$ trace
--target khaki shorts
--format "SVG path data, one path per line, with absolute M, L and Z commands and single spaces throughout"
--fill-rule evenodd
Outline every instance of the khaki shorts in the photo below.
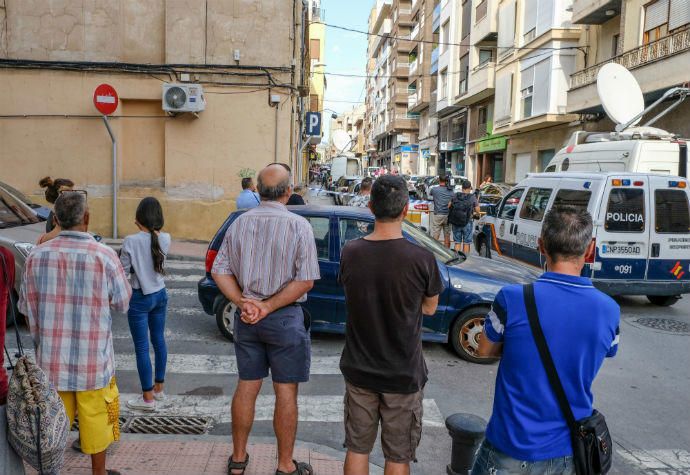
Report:
M 448 221 L 448 215 L 433 214 L 431 217 L 431 234 L 434 239 L 438 240 L 440 239 L 441 231 L 443 231 L 444 238 L 451 236 L 451 227 Z
M 380 420 L 381 430 L 381 441 L 383 453 L 386 460 L 396 463 L 409 463 L 416 460 L 415 456 L 421 437 L 422 430 L 423 400 L 423 390 L 410 394 L 380 393 L 357 387 L 347 383 L 344 404 L 345 436 L 345 447 L 355 453 L 368 455 L 373 449 L 377 434 Z
M 101 389 L 86 391 L 58 391 L 59 395 L 63 401 L 71 426 L 74 422 L 76 414 L 79 419 L 79 434 L 82 452 L 91 455 L 105 451 L 113 442 L 119 440 L 119 393 L 114 376 L 109 385 Z

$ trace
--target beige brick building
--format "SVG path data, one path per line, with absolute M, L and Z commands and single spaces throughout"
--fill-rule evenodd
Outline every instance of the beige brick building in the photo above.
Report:
M 291 163 L 297 174 L 306 169 L 299 159 L 303 112 L 308 106 L 307 45 L 307 26 L 301 1 L 295 0 L 151 0 L 136 2 L 121 0 L 99 1 L 0 0 L 0 168 L 3 180 L 39 199 L 38 179 L 45 176 L 70 178 L 89 192 L 93 230 L 108 236 L 112 233 L 112 169 L 110 136 L 92 102 L 95 86 L 107 82 L 119 92 L 120 104 L 110 121 L 119 146 L 119 236 L 134 231 L 134 210 L 140 198 L 151 194 L 162 201 L 166 214 L 166 228 L 176 238 L 209 239 L 234 207 L 234 199 L 240 190 L 240 176 L 251 175 L 273 160 Z M 162 108 L 163 83 L 196 83 L 204 88 L 206 107 L 197 117 L 191 114 L 167 115 Z

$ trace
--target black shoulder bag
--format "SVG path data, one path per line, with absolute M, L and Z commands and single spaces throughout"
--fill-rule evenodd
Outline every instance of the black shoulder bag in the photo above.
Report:
M 612 440 L 604 416 L 596 410 L 588 417 L 576 421 L 574 416 L 552 358 L 539 321 L 533 285 L 523 285 L 523 293 L 531 330 L 550 384 L 555 394 L 562 412 L 570 430 L 574 464 L 577 475 L 594 475 L 605 474 L 610 470 L 612 463 Z

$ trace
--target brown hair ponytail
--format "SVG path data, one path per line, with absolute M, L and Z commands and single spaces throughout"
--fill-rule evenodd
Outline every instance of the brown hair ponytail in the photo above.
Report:
M 136 211 L 136 220 L 141 226 L 147 229 L 151 237 L 151 251 L 154 270 L 161 275 L 165 275 L 164 267 L 165 255 L 160 246 L 157 232 L 161 230 L 164 224 L 162 207 L 157 199 L 153 197 L 146 197 L 139 204 Z

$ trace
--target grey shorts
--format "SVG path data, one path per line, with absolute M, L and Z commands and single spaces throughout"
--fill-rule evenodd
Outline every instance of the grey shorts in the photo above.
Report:
M 438 240 L 441 235 L 441 231 L 443 231 L 444 238 L 449 238 L 451 234 L 451 227 L 448 221 L 448 214 L 432 214 L 431 219 L 431 234 L 434 239 Z
M 6 406 L 2 405 L 0 408 L 0 473 L 4 474 L 23 475 L 25 474 L 24 467 L 22 460 L 19 456 L 9 444 L 7 437 L 7 429 Z
M 309 378 L 311 358 L 311 344 L 309 334 L 305 328 L 304 314 L 300 305 L 291 305 L 278 310 L 253 325 L 242 322 L 237 311 L 235 318 L 235 324 L 234 343 L 239 376 L 241 380 L 257 380 L 266 378 L 270 369 L 273 381 L 277 383 L 296 383 L 307 382 Z
M 352 385 L 346 382 L 346 392 L 344 400 L 345 446 L 350 451 L 360 454 L 368 454 L 372 451 L 376 438 L 380 420 L 382 449 L 385 459 L 395 463 L 408 463 L 415 461 L 416 451 L 421 439 L 423 408 L 423 390 L 409 394 L 379 393 Z

